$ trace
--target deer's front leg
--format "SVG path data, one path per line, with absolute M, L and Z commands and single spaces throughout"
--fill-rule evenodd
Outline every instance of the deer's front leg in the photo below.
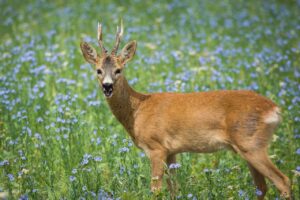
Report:
M 164 168 L 166 161 L 167 155 L 165 151 L 161 150 L 154 150 L 150 152 L 151 169 L 152 173 L 151 182 L 151 191 L 153 192 L 161 190 L 162 184 L 162 180 L 164 172 Z

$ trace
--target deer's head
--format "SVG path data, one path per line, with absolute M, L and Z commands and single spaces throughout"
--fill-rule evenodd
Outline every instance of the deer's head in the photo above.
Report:
M 101 49 L 101 54 L 98 54 L 96 50 L 86 42 L 81 42 L 80 46 L 84 57 L 86 61 L 94 65 L 95 65 L 97 75 L 99 82 L 106 97 L 109 98 L 113 95 L 113 91 L 115 83 L 117 82 L 120 76 L 122 76 L 122 71 L 126 63 L 131 60 L 135 53 L 137 45 L 136 41 L 132 41 L 125 45 L 120 54 L 117 53 L 118 49 L 123 33 L 123 27 L 122 22 L 120 27 L 121 28 L 117 27 L 116 40 L 113 49 L 109 55 L 108 51 L 105 48 L 103 44 L 102 37 L 102 28 L 101 24 L 98 24 L 98 43 Z

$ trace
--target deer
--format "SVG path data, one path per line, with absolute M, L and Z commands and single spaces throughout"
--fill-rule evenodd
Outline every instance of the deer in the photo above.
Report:
M 206 153 L 211 153 L 221 150 L 230 150 L 239 155 L 246 161 L 254 181 L 255 187 L 263 193 L 257 199 L 263 199 L 267 191 L 266 178 L 270 180 L 279 191 L 282 198 L 292 199 L 289 178 L 285 175 L 273 164 L 268 155 L 268 146 L 275 130 L 282 120 L 280 108 L 271 100 L 251 90 L 223 90 L 185 93 L 173 92 L 150 93 L 146 94 L 135 91 L 129 84 L 123 73 L 125 66 L 134 56 L 137 48 L 137 43 L 134 39 L 124 46 L 120 53 L 117 52 L 123 33 L 123 22 L 117 29 L 114 47 L 110 54 L 104 46 L 102 35 L 102 25 L 98 23 L 97 41 L 102 53 L 97 54 L 97 50 L 82 40 L 80 45 L 83 56 L 87 62 L 95 66 L 95 70 L 99 85 L 113 114 L 129 134 L 134 144 L 145 152 L 151 163 L 151 192 L 161 191 L 163 176 L 165 172 L 165 168 L 176 162 L 176 155 L 183 152 Z

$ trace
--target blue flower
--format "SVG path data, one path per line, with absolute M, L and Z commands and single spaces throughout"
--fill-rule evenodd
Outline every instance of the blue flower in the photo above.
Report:
M 133 143 L 129 141 L 128 144 L 129 147 L 133 146 Z
M 300 172 L 300 166 L 297 166 L 296 169 L 296 171 Z
M 172 163 L 169 165 L 169 169 L 177 169 L 181 167 L 182 166 L 178 163 Z
M 0 166 L 9 165 L 9 161 L 8 160 L 4 160 L 0 162 Z
M 96 156 L 95 158 L 94 156 L 94 160 L 98 162 L 98 161 L 102 161 L 102 158 L 100 156 Z
M 101 200 L 109 199 L 109 196 L 104 190 L 100 189 L 98 193 L 98 199 Z
M 299 147 L 296 151 L 296 154 L 300 155 L 300 149 Z
M 36 139 L 41 140 L 42 139 L 40 134 L 39 133 L 35 133 L 34 135 Z
M 256 192 L 255 192 L 257 196 L 261 196 L 263 194 L 261 190 L 257 189 L 256 188 Z
M 129 148 L 127 147 L 123 147 L 119 149 L 120 154 L 121 153 L 124 153 L 129 152 Z
M 89 160 L 85 158 L 84 158 L 81 163 L 81 165 L 85 165 L 88 164 Z
M 98 145 L 101 144 L 101 138 L 98 137 L 96 140 L 96 144 Z
M 14 176 L 12 175 L 14 174 L 9 174 L 7 175 L 9 179 L 10 182 L 11 180 L 11 182 L 15 180 Z
M 120 166 L 120 171 L 119 169 L 120 174 L 123 174 L 125 171 L 125 167 L 124 166 Z
M 19 200 L 28 200 L 29 199 L 27 194 L 20 196 Z
M 139 156 L 143 158 L 144 156 L 145 158 L 145 153 L 144 152 L 140 152 Z
M 36 61 L 35 54 L 36 56 L 35 52 L 30 50 L 30 51 L 25 52 L 21 57 L 20 61 L 23 62 L 31 62 L 29 61 L 34 62 Z
M 70 182 L 74 182 L 76 179 L 76 177 L 74 176 L 70 176 L 69 178 Z
M 77 173 L 77 169 L 75 168 L 73 169 L 72 170 L 72 174 L 76 174 Z
M 92 158 L 92 155 L 88 154 L 84 154 L 84 159 L 88 159 Z
M 96 197 L 96 193 L 95 193 L 91 191 L 90 190 L 90 194 L 94 197 Z
M 239 190 L 238 193 L 240 197 L 244 195 L 244 191 L 243 190 Z

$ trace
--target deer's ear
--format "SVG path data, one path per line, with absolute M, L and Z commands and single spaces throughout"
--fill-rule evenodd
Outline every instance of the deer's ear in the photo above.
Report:
M 92 64 L 96 64 L 98 60 L 98 56 L 96 50 L 87 43 L 85 42 L 81 42 L 80 44 L 81 50 L 86 61 Z
M 120 56 L 122 63 L 124 64 L 131 60 L 133 57 L 135 53 L 137 47 L 137 43 L 136 41 L 132 41 L 128 43 L 127 43 L 123 49 L 122 50 Z

